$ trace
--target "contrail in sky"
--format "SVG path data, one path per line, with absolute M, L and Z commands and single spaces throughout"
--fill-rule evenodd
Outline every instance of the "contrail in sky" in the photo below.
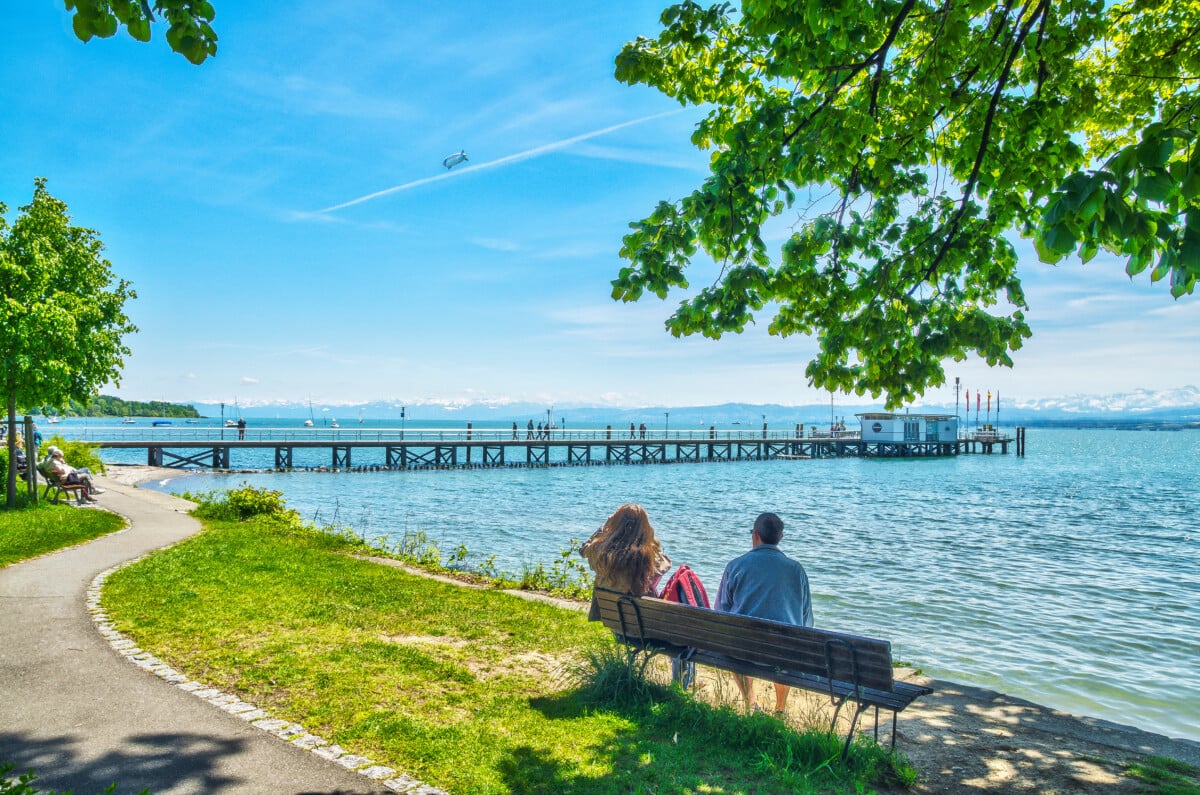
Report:
M 319 214 L 332 212 L 379 198 L 388 195 L 475 171 L 493 168 L 536 157 L 548 152 L 564 148 L 579 142 L 611 133 L 618 130 L 682 112 L 679 109 L 665 112 L 640 118 L 537 147 L 491 161 L 449 171 L 381 190 L 332 206 L 316 211 Z

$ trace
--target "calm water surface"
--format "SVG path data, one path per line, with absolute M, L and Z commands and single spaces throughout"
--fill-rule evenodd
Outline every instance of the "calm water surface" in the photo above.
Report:
M 1166 734 L 1200 740 L 1200 535 L 1195 516 L 1200 483 L 1200 433 L 1190 432 L 1071 431 L 1031 429 L 1027 457 L 974 455 L 930 460 L 826 460 L 531 469 L 349 473 L 314 472 L 189 475 L 154 485 L 172 492 L 229 488 L 245 482 L 280 490 L 306 518 L 352 526 L 367 537 L 397 538 L 407 531 L 424 531 L 445 554 L 464 543 L 476 564 L 493 554 L 499 568 L 515 572 L 539 562 L 550 565 L 573 540 L 587 537 L 619 503 L 630 501 L 644 504 L 672 561 L 691 565 L 714 594 L 725 562 L 748 548 L 752 520 L 760 511 L 773 510 L 786 520 L 784 550 L 804 563 L 812 581 L 817 625 L 888 638 L 897 657 L 915 664 L 931 675 L 984 686 L 1078 714 L 1092 715 Z

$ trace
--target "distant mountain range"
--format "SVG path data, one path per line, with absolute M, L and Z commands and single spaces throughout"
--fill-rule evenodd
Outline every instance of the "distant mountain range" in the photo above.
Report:
M 400 420 L 402 409 L 406 418 L 413 421 L 508 422 L 545 421 L 551 407 L 554 425 L 582 425 L 644 423 L 656 429 L 666 424 L 679 429 L 697 426 L 742 424 L 758 428 L 765 420 L 770 426 L 827 425 L 833 416 L 851 423 L 856 413 L 884 411 L 881 403 L 855 403 L 835 396 L 833 403 L 787 406 L 776 404 L 729 403 L 712 406 L 651 406 L 638 408 L 574 405 L 548 406 L 524 402 L 390 401 L 309 405 L 297 402 L 247 402 L 237 407 L 225 403 L 224 416 L 231 419 L 239 413 L 249 418 L 295 418 L 313 416 L 318 423 L 336 417 L 343 426 L 362 417 L 375 420 Z M 1163 425 L 1181 427 L 1200 427 L 1200 389 L 1194 386 L 1165 390 L 1145 390 L 1105 395 L 1081 395 L 1034 399 L 1006 399 L 997 407 L 995 395 L 989 413 L 985 395 L 977 421 L 973 395 L 969 417 L 964 403 L 958 407 L 937 402 L 916 403 L 907 409 L 913 413 L 959 414 L 970 424 L 987 421 L 1002 425 L 1060 425 L 1086 427 Z M 205 416 L 221 417 L 221 404 L 194 402 L 196 409 Z

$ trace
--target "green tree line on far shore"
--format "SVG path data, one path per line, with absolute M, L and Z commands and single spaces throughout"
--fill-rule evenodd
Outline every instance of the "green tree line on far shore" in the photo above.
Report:
M 86 403 L 71 399 L 67 406 L 61 410 L 46 406 L 32 413 L 41 413 L 48 416 L 58 414 L 63 416 L 108 417 L 126 416 L 143 417 L 196 418 L 203 416 L 190 404 L 185 405 L 168 403 L 164 401 L 127 401 L 114 396 L 100 395 L 92 398 Z

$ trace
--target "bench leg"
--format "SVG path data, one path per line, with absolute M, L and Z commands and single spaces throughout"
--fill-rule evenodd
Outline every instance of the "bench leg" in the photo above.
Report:
M 849 748 L 854 740 L 855 732 L 859 718 L 868 706 L 854 700 L 854 708 L 842 753 L 842 757 L 843 761 L 847 758 Z M 838 720 L 841 709 L 850 698 L 845 697 L 836 703 L 836 707 L 831 725 L 831 731 L 836 733 Z
M 695 663 L 682 657 L 671 657 L 672 681 L 679 684 L 685 690 L 690 689 L 696 678 L 695 667 Z

